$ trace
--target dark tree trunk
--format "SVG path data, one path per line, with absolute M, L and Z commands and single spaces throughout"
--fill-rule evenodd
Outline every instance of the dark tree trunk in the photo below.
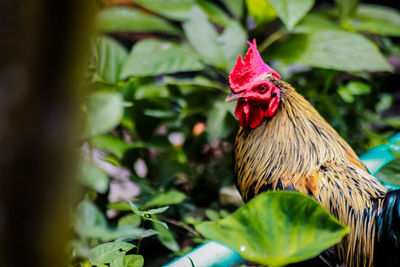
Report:
M 0 261 L 2 266 L 65 266 L 69 260 L 67 244 L 71 234 L 71 205 L 75 197 L 74 172 L 78 146 L 77 129 L 77 113 L 82 92 L 82 79 L 88 46 L 89 23 L 91 19 L 86 1 L 53 1 L 47 0 L 23 1 L 1 1 L 0 6 L 0 149 Z

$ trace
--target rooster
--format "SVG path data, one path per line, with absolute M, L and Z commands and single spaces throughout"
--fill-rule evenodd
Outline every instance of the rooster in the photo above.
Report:
M 229 81 L 232 93 L 227 97 L 226 102 L 238 101 L 234 113 L 241 125 L 236 137 L 234 147 L 234 170 L 236 185 L 244 201 L 248 201 L 256 195 L 266 190 L 293 190 L 309 195 L 316 200 L 341 222 L 351 228 L 350 233 L 337 245 L 321 254 L 319 258 L 328 265 L 365 266 L 400 266 L 400 191 L 388 192 L 376 178 L 370 174 L 352 149 L 306 100 L 287 83 L 281 80 L 278 73 L 264 63 L 253 40 L 249 47 L 244 59 L 240 56 L 229 76 Z

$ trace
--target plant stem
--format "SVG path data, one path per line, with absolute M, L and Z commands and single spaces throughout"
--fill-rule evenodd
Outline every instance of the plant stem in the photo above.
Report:
M 281 38 L 285 33 L 286 32 L 278 31 L 268 36 L 268 38 L 264 40 L 258 48 L 258 49 L 260 53 L 262 52 L 273 43 Z
M 182 222 L 171 219 L 162 215 L 158 215 L 159 219 L 160 219 L 169 223 L 185 229 L 190 232 L 194 235 L 198 237 L 201 237 L 201 235 L 194 229 L 188 225 Z
M 136 254 L 139 254 L 140 246 L 143 238 L 141 236 L 140 238 L 139 236 L 137 245 L 136 250 Z

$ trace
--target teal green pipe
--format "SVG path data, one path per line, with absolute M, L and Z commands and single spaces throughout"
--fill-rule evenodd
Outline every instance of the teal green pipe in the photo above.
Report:
M 244 261 L 238 253 L 232 249 L 216 241 L 208 241 L 203 244 L 197 247 L 188 253 L 182 256 L 167 264 L 163 267 L 193 267 L 191 266 L 200 267 L 217 267 L 234 266 L 239 263 Z
M 236 266 L 244 261 L 238 253 L 229 247 L 215 241 L 208 241 L 203 244 L 195 248 L 191 251 L 167 264 L 163 267 L 215 267 Z M 400 132 L 389 139 L 389 143 L 375 147 L 363 154 L 360 158 L 363 163 L 368 169 L 373 176 L 387 163 L 394 159 L 393 155 L 390 153 L 400 151 Z M 390 190 L 399 189 L 400 187 L 384 183 L 382 184 Z
M 383 166 L 394 159 L 394 157 L 391 152 L 396 152 L 400 151 L 400 132 L 389 139 L 389 143 L 387 144 L 377 146 L 360 156 L 360 158 L 364 165 L 365 165 L 372 175 L 376 175 Z M 392 185 L 381 181 L 384 186 L 389 190 L 395 190 L 400 189 L 400 186 Z

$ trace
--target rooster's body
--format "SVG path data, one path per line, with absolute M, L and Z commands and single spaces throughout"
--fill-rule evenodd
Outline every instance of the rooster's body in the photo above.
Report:
M 351 231 L 336 247 L 334 255 L 321 255 L 324 261 L 332 265 L 344 263 L 348 266 L 400 266 L 400 191 L 388 192 L 367 170 L 351 148 L 311 105 L 288 84 L 280 80 L 279 75 L 263 63 L 253 42 L 244 60 L 239 58 L 230 76 L 230 84 L 233 92 L 226 101 L 238 101 L 235 113 L 242 125 L 236 137 L 234 149 L 235 174 L 237 186 L 244 200 L 247 201 L 256 195 L 267 190 L 293 190 L 309 195 L 318 201 L 343 223 L 349 226 Z

